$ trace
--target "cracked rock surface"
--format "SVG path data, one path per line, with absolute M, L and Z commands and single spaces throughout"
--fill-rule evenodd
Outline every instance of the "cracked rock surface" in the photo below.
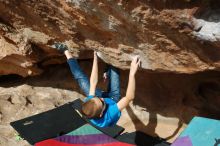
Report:
M 74 56 L 84 58 L 91 58 L 87 50 L 98 50 L 104 54 L 103 60 L 116 66 L 125 69 L 129 67 L 129 62 L 134 55 L 139 54 L 142 60 L 142 68 L 148 70 L 159 72 L 192 73 L 208 70 L 219 70 L 220 51 L 219 38 L 220 34 L 219 25 L 219 2 L 216 0 L 204 1 L 190 1 L 182 0 L 178 1 L 170 0 L 161 1 L 159 0 L 151 1 L 139 0 L 110 0 L 106 1 L 102 0 L 93 0 L 89 1 L 81 0 L 45 0 L 33 1 L 23 0 L 19 1 L 15 0 L 0 0 L 0 51 L 0 74 L 18 74 L 22 76 L 32 76 L 42 73 L 42 66 L 64 62 L 64 58 L 50 47 L 56 41 L 63 42 L 69 46 Z

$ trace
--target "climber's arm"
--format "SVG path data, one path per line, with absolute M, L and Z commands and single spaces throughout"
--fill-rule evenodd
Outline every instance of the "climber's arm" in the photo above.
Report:
M 132 61 L 130 69 L 129 77 L 128 88 L 127 86 L 126 96 L 121 99 L 117 104 L 118 107 L 121 112 L 125 107 L 129 105 L 130 102 L 134 99 L 135 95 L 135 75 L 137 71 L 138 67 L 140 64 L 140 60 L 137 55 Z
M 97 52 L 94 52 L 94 54 L 93 65 L 91 74 L 90 79 L 90 86 L 89 95 L 95 95 L 96 86 L 98 82 L 98 65 Z

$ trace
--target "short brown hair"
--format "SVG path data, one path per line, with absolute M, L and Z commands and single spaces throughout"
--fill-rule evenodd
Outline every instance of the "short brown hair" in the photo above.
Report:
M 102 111 L 102 109 L 98 108 L 95 102 L 95 99 L 90 99 L 90 100 L 82 104 L 82 108 L 81 110 L 83 115 L 87 117 L 88 118 L 99 118 Z

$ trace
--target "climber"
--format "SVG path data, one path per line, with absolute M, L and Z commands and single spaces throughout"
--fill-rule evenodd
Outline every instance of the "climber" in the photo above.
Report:
M 121 115 L 121 111 L 134 99 L 135 93 L 135 75 L 140 64 L 140 60 L 138 56 L 135 56 L 131 63 L 130 69 L 129 80 L 127 89 L 126 96 L 120 99 L 120 77 L 118 69 L 110 65 L 109 66 L 105 74 L 109 78 L 108 87 L 108 91 L 104 92 L 96 87 L 98 80 L 98 56 L 103 55 L 99 52 L 94 51 L 93 65 L 90 79 L 90 83 L 85 73 L 81 69 L 76 59 L 73 58 L 66 45 L 58 43 L 55 43 L 52 47 L 57 49 L 60 52 L 64 53 L 66 57 L 71 71 L 74 78 L 78 83 L 80 87 L 83 91 L 87 97 L 84 99 L 84 103 L 82 104 L 81 113 L 90 120 L 90 122 L 97 126 L 102 127 L 106 127 L 111 126 L 116 124 L 119 119 Z

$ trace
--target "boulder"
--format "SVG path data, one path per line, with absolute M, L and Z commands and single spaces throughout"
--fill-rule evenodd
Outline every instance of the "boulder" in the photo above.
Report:
M 189 74 L 209 70 L 219 70 L 220 50 L 220 21 L 219 4 L 217 0 L 203 1 L 180 0 L 180 1 L 169 0 L 159 1 L 161 0 L 148 1 L 142 0 L 138 1 L 134 0 L 121 0 L 117 1 L 113 0 L 93 0 L 89 1 L 81 0 L 66 0 L 44 1 L 46 0 L 32 1 L 24 0 L 20 1 L 12 0 L 0 1 L 0 51 L 0 75 L 13 74 L 17 74 L 23 76 L 31 76 L 40 74 L 43 71 L 42 66 L 61 63 L 65 61 L 64 57 L 60 54 L 52 49 L 51 46 L 54 42 L 60 42 L 66 44 L 71 50 L 75 57 L 84 58 L 92 58 L 88 51 L 97 50 L 103 53 L 103 60 L 122 69 L 128 69 L 130 61 L 134 55 L 140 55 L 142 62 L 142 68 L 149 71 L 162 72 L 187 73 Z

